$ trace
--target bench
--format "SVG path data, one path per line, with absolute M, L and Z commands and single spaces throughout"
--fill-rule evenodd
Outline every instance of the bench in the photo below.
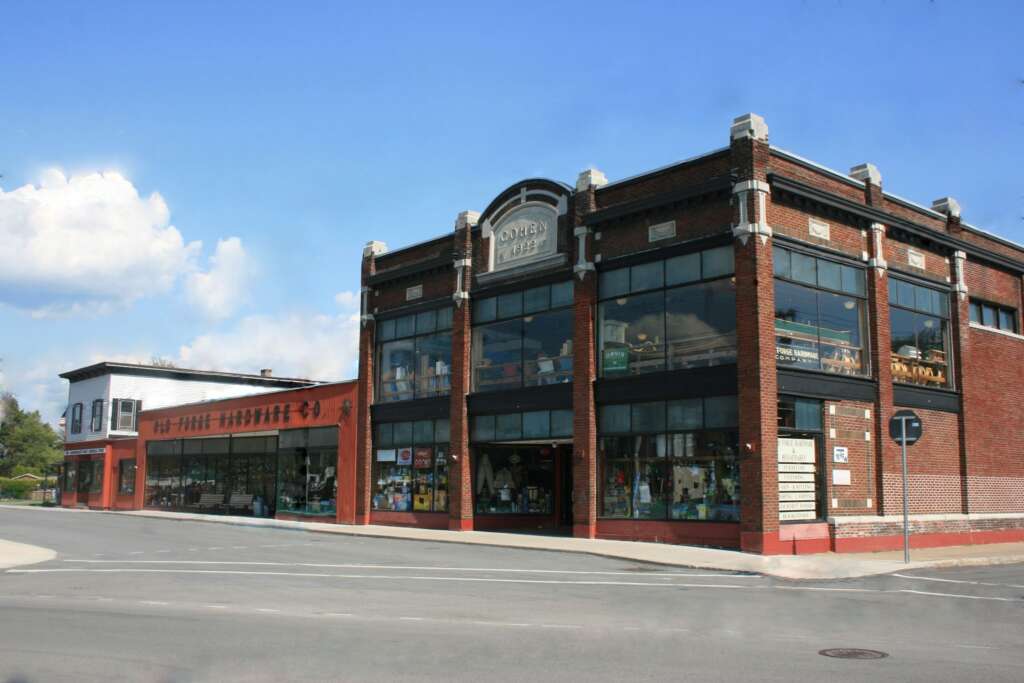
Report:
M 196 506 L 202 509 L 207 508 L 216 508 L 222 505 L 224 498 L 223 494 L 217 493 L 202 493 Z
M 228 505 L 229 510 L 234 509 L 252 510 L 254 494 L 233 493 L 230 497 Z

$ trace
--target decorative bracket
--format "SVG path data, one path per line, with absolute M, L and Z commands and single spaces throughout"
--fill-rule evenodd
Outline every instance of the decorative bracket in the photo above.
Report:
M 584 226 L 574 228 L 574 234 L 578 241 L 578 258 L 577 262 L 574 266 L 574 273 L 578 276 L 581 281 L 585 278 L 587 272 L 595 271 L 595 264 L 586 258 L 586 236 L 590 233 L 590 229 Z
M 772 236 L 772 231 L 766 221 L 766 198 L 770 191 L 770 186 L 766 182 L 755 180 L 750 180 L 734 184 L 733 189 L 733 195 L 737 197 L 739 205 L 739 223 L 732 228 L 733 236 L 739 239 L 745 246 L 750 235 L 759 235 L 762 244 L 766 243 L 768 238 Z M 750 220 L 747 201 L 750 192 L 755 192 L 757 200 L 757 211 L 756 220 Z
M 452 297 L 457 307 L 460 307 L 464 301 L 469 299 L 469 293 L 465 289 L 464 285 L 469 274 L 472 263 L 471 258 L 464 258 L 460 259 L 456 259 L 453 263 L 457 278 L 456 286 L 456 290 L 453 294 Z
M 956 281 L 954 287 L 961 301 L 965 300 L 968 294 L 968 288 L 966 282 L 965 264 L 967 256 L 965 252 L 961 250 L 954 251 L 954 264 Z
M 887 267 L 887 261 L 884 257 L 884 238 L 886 231 L 886 225 L 876 222 L 871 224 L 874 255 L 869 261 L 869 267 L 873 268 L 880 277 L 884 277 Z
M 366 327 L 367 323 L 374 320 L 374 316 L 368 312 L 368 299 L 371 288 L 364 285 L 361 289 L 361 311 L 360 318 L 362 327 Z

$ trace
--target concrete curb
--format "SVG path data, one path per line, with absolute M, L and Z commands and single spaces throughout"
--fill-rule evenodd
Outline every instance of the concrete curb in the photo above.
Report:
M 854 554 L 827 554 L 799 556 L 764 556 L 719 549 L 640 542 L 548 536 L 477 531 L 463 532 L 380 525 L 343 525 L 334 523 L 289 521 L 257 518 L 156 511 L 108 511 L 59 508 L 32 508 L 36 510 L 107 514 L 173 521 L 191 521 L 238 526 L 287 529 L 306 532 L 438 543 L 454 543 L 528 550 L 577 553 L 622 560 L 677 567 L 763 574 L 788 580 L 836 580 L 888 574 L 912 569 L 994 565 L 1024 562 L 1022 554 L 955 557 L 904 563 L 900 560 Z M 20 506 L 0 506 L 0 508 L 26 509 Z
M 32 545 L 19 543 L 0 539 L 0 571 L 16 567 L 44 562 L 54 559 L 58 554 L 50 549 Z

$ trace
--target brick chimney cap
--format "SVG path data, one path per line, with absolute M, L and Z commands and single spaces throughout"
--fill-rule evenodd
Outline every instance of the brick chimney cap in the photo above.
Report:
M 952 217 L 959 218 L 961 214 L 961 207 L 956 199 L 947 196 L 937 199 L 932 202 L 932 209 L 935 211 Z
M 387 252 L 388 250 L 387 244 L 381 241 L 373 240 L 366 242 L 363 251 L 363 258 L 367 258 L 371 256 L 378 256 Z
M 576 184 L 576 191 L 583 191 L 587 190 L 591 187 L 602 187 L 608 183 L 607 179 L 604 173 L 596 168 L 590 167 L 581 172 L 578 176 Z
M 767 143 L 769 131 L 768 127 L 763 117 L 754 113 L 748 113 L 735 118 L 730 128 L 730 134 L 731 140 L 745 139 L 750 138 L 762 141 Z
M 849 174 L 852 178 L 868 183 L 880 186 L 882 182 L 882 177 L 880 172 L 874 164 L 868 163 L 863 163 L 858 165 L 851 167 Z

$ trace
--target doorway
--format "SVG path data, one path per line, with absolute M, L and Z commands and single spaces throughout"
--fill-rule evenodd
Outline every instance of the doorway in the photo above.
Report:
M 506 443 L 478 443 L 474 445 L 471 477 L 473 492 L 475 529 L 558 533 L 571 528 L 571 447 L 548 443 L 543 444 L 514 442 Z

